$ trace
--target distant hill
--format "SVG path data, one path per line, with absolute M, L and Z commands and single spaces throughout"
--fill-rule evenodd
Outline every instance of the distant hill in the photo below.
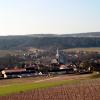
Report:
M 83 33 L 69 34 L 58 35 L 56 34 L 35 34 L 29 36 L 38 37 L 100 37 L 100 32 L 90 32 L 88 33 Z
M 33 34 L 29 35 L 15 36 L 0 36 L 0 48 L 1 50 L 16 49 L 23 49 L 31 47 L 38 48 L 45 48 L 45 49 L 57 47 L 65 49 L 63 48 L 75 48 L 79 47 L 77 48 L 82 47 L 100 47 L 100 32 L 90 32 L 92 33 L 87 33 L 71 34 L 58 35 L 54 34 Z
M 83 33 L 71 34 L 66 34 L 62 36 L 66 37 L 100 37 L 100 32 L 91 32 L 87 33 Z

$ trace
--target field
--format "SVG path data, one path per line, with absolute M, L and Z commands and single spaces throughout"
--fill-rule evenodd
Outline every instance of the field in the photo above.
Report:
M 19 50 L 21 51 L 15 50 L 0 50 L 0 57 L 3 57 L 9 55 L 21 55 L 25 53 L 26 52 Z
M 4 96 L 0 97 L 0 100 L 100 100 L 100 80 L 91 80 L 93 81 L 89 81 L 78 84 L 72 85 L 64 85 L 56 87 L 54 87 L 46 89 L 37 89 L 25 92 L 23 92 L 7 96 L 3 97 Z
M 94 52 L 100 52 L 100 47 L 93 47 L 89 48 L 78 48 L 66 49 L 62 50 L 68 52 L 73 51 L 77 51 L 75 52 L 80 51 Z M 12 55 L 19 55 L 17 54 L 22 55 L 27 52 L 21 50 L 17 51 L 19 50 L 0 50 L 0 57 L 3 57 L 9 54 Z M 32 48 L 28 50 L 29 52 L 32 51 L 34 51 L 38 49 L 34 48 Z M 43 51 L 45 50 L 39 49 L 38 48 L 39 51 Z
M 18 79 L 4 80 L 0 80 L 0 100 L 100 100 L 100 78 L 94 79 L 89 79 L 90 75 L 61 75 L 61 76 L 47 78 L 47 77 L 28 78 Z
M 93 47 L 89 47 L 91 48 L 76 48 L 68 49 L 64 49 L 64 51 L 68 52 L 75 51 L 75 52 L 79 51 L 92 52 L 100 52 L 100 48 L 98 47 L 99 48 L 95 47 L 97 48 Z
M 68 84 L 75 83 L 79 82 L 79 81 L 84 79 L 86 77 L 84 76 L 80 76 L 80 77 L 76 75 L 77 76 L 72 76 L 74 75 L 70 76 L 62 75 L 63 76 L 49 77 L 50 78 L 46 77 L 41 77 L 31 78 L 33 77 L 29 78 L 14 79 L 2 80 L 0 82 L 0 95 L 4 95 L 8 94 L 17 93 L 17 92 L 30 90 L 38 88 L 45 88 L 57 86 L 64 84 Z
M 0 57 L 3 57 L 9 55 L 13 55 L 11 56 L 16 55 L 24 55 L 22 54 L 33 52 L 37 50 L 39 51 L 43 51 L 45 50 L 34 48 L 30 48 L 30 49 L 26 51 L 22 50 L 0 50 Z

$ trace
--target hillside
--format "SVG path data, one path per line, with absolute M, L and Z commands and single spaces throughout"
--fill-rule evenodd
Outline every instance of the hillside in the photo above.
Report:
M 100 37 L 100 32 L 90 32 L 88 33 L 83 33 L 71 34 L 67 34 L 66 36 L 66 34 L 62 36 L 65 37 Z
M 94 32 L 96 33 L 91 32 L 93 33 L 89 33 L 73 34 L 69 34 L 59 35 L 53 34 L 55 35 L 51 34 L 46 34 L 30 35 L 14 36 L 1 36 L 0 39 L 0 48 L 1 50 L 16 49 L 24 49 L 29 47 L 42 48 L 46 48 L 44 49 L 49 48 L 55 47 L 64 48 L 75 48 L 79 47 L 77 48 L 82 47 L 100 47 L 100 32 Z

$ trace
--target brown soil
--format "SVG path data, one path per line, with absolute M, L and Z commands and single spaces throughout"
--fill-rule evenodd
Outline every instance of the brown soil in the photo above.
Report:
M 67 85 L 56 87 L 51 88 L 47 89 L 38 89 L 26 92 L 19 93 L 17 94 L 1 97 L 0 96 L 0 100 L 100 100 L 100 79 L 94 79 L 96 80 L 83 81 L 82 83 L 73 85 L 68 85 L 67 87 Z
M 7 96 L 2 96 L 1 95 L 0 100 L 100 100 L 100 79 L 98 78 L 99 79 L 95 79 L 84 81 L 80 82 L 82 83 L 71 85 L 65 85 L 57 87 L 55 87 L 47 89 L 36 89 L 31 91 L 23 92 Z M 57 79 L 57 80 L 60 79 L 64 78 L 65 79 L 69 79 L 68 77 L 64 76 L 60 76 L 58 77 L 57 77 L 53 79 L 47 80 L 49 81 Z M 72 80 L 74 77 L 74 79 L 77 78 L 76 79 L 80 77 L 82 78 L 86 76 L 82 75 L 80 76 L 79 74 L 79 77 L 76 77 L 77 75 L 75 76 L 70 76 Z

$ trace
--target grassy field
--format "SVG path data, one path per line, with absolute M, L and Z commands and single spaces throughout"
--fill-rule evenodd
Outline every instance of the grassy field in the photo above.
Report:
M 80 51 L 93 52 L 100 52 L 100 47 L 96 48 L 98 47 L 94 48 L 96 47 L 91 47 L 89 48 L 75 48 L 69 49 L 65 49 L 63 50 L 69 52 L 72 51 L 76 51 L 74 52 Z
M 47 88 L 58 86 L 60 86 L 66 84 L 66 85 L 79 83 L 83 80 L 88 78 L 85 78 L 85 76 L 83 77 L 84 76 L 79 77 L 81 76 L 69 76 L 65 75 L 65 76 L 52 77 L 48 78 L 44 77 L 36 78 L 37 79 L 33 78 L 29 78 L 15 79 L 4 80 L 0 80 L 0 94 L 1 96 L 4 95 L 15 93 L 26 91 L 34 89 Z
M 89 76 L 82 78 L 85 75 L 75 75 L 75 77 L 73 76 L 63 76 L 55 77 L 51 79 L 52 78 L 49 78 L 43 81 L 44 80 L 37 80 L 31 83 L 16 84 L 12 84 L 8 86 L 2 85 L 1 86 L 3 87 L 0 87 L 0 100 L 100 100 L 100 78 L 92 78 L 94 79 L 88 78 L 91 76 Z M 79 77 L 81 76 L 81 78 Z M 67 77 L 67 79 L 65 78 Z M 76 78 L 77 76 L 77 80 Z
M 36 89 L 40 88 L 38 89 L 43 88 L 47 88 L 51 87 L 58 86 L 66 84 L 72 84 L 80 82 L 79 80 L 62 80 L 64 81 L 56 82 L 47 82 L 35 83 L 25 84 L 21 84 L 13 85 L 15 84 L 11 85 L 5 86 L 0 87 L 0 95 L 5 95 L 13 93 L 21 92 L 34 89 Z

